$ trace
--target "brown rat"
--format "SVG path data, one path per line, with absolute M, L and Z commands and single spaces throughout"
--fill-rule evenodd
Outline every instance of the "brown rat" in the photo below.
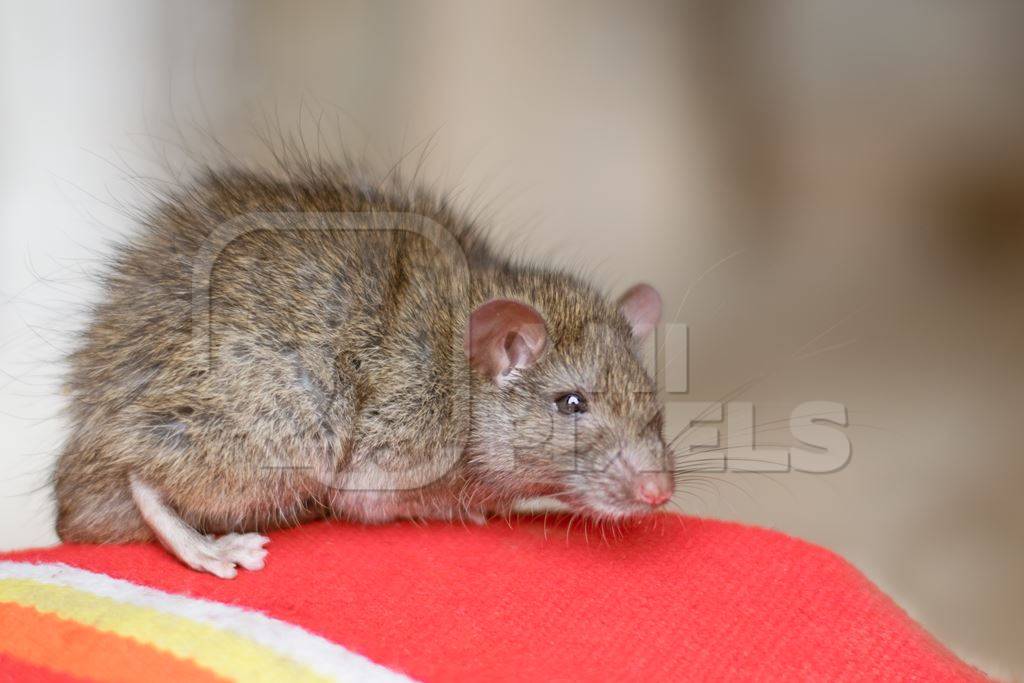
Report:
M 321 169 L 277 177 L 242 171 L 214 172 L 165 200 L 148 217 L 138 238 L 119 248 L 104 279 L 103 297 L 69 362 L 71 434 L 55 470 L 59 536 L 68 542 L 127 542 L 156 538 L 187 565 L 225 578 L 263 566 L 266 539 L 258 531 L 330 516 L 373 523 L 408 517 L 480 520 L 533 496 L 554 496 L 593 518 L 624 518 L 657 509 L 672 495 L 673 481 L 654 385 L 638 358 L 638 343 L 659 323 L 662 301 L 651 287 L 639 284 L 613 304 L 587 283 L 568 273 L 511 262 L 493 253 L 474 225 L 440 197 L 391 182 L 374 187 L 356 183 L 351 172 Z

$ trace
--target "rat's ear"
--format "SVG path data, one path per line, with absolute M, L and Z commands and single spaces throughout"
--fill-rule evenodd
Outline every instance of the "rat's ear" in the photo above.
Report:
M 658 292 L 648 284 L 637 284 L 624 293 L 618 303 L 618 310 L 627 320 L 631 328 L 634 337 L 642 341 L 656 328 L 661 319 L 662 313 L 662 300 Z
M 520 302 L 504 299 L 495 299 L 481 305 L 471 314 L 465 340 L 466 353 L 473 369 L 494 380 L 499 380 L 515 369 L 529 367 L 538 359 L 546 345 L 547 335 L 544 320 L 534 308 Z

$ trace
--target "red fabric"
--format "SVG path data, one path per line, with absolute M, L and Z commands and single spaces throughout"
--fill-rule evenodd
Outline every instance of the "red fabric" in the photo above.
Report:
M 0 683 L 89 683 L 82 679 L 57 672 L 12 658 L 0 653 Z
M 170 591 L 250 607 L 301 626 L 415 678 L 426 680 L 702 680 L 715 679 L 836 680 L 974 680 L 985 679 L 929 636 L 847 562 L 828 551 L 778 533 L 729 523 L 662 515 L 612 533 L 561 519 L 528 518 L 468 528 L 459 525 L 406 523 L 376 527 L 318 523 L 273 534 L 266 569 L 226 581 L 186 569 L 155 545 L 91 547 L 71 546 L 14 553 L 0 559 L 61 562 Z

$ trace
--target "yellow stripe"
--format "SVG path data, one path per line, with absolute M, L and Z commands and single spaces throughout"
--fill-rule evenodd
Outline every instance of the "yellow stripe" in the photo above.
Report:
M 0 579 L 0 602 L 10 602 L 49 613 L 108 632 L 137 640 L 194 662 L 227 678 L 248 681 L 325 681 L 329 680 L 291 659 L 239 635 L 182 617 L 117 601 L 72 588 L 24 579 Z

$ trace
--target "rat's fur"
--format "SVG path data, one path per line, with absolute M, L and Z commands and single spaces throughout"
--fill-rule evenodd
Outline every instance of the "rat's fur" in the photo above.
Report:
M 614 304 L 582 280 L 562 272 L 518 265 L 494 255 L 471 224 L 439 198 L 392 184 L 369 188 L 340 171 L 284 180 L 242 171 L 212 173 L 166 200 L 150 215 L 139 238 L 120 248 L 105 279 L 103 297 L 69 362 L 71 434 L 55 470 L 59 537 L 68 542 L 124 542 L 153 538 L 132 497 L 131 480 L 156 493 L 189 525 L 208 534 L 265 529 L 330 516 L 377 522 L 401 516 L 459 518 L 499 511 L 528 496 L 555 495 L 592 515 L 618 517 L 640 512 L 624 489 L 623 470 L 668 468 L 653 384 L 639 362 L 629 324 Z M 468 317 L 475 307 L 497 297 L 533 306 L 546 320 L 548 344 L 537 363 L 497 382 L 470 371 L 463 346 Z M 589 393 L 591 410 L 579 418 L 561 415 L 552 406 L 556 397 L 578 389 Z M 429 481 L 404 474 L 442 451 L 452 456 Z M 402 230 L 336 229 L 338 217 L 353 212 L 364 227 L 397 226 Z M 282 229 L 275 217 L 311 216 L 315 229 Z M 243 228 L 223 241 L 224 225 Z M 624 464 L 615 455 L 628 451 L 632 460 Z M 441 234 L 421 231 L 437 224 Z

